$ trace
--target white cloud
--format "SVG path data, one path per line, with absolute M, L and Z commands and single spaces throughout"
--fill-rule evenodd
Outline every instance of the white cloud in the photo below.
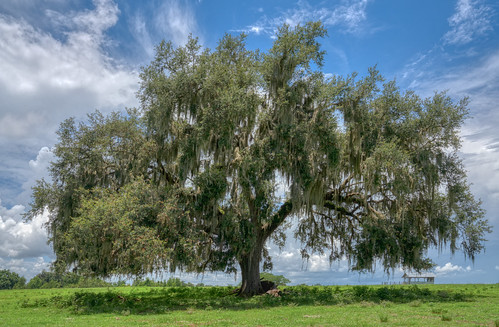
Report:
M 497 127 L 499 123 L 499 112 L 496 107 L 499 100 L 499 50 L 496 50 L 475 59 L 472 64 L 461 65 L 445 69 L 438 67 L 438 55 L 428 51 L 428 57 L 421 62 L 415 63 L 408 75 L 412 79 L 411 88 L 415 89 L 423 96 L 431 96 L 435 90 L 447 90 L 447 94 L 456 101 L 465 97 L 469 97 L 470 119 L 466 120 L 461 130 L 462 142 L 461 155 L 468 173 L 468 179 L 472 184 L 472 190 L 476 196 L 482 199 L 484 208 L 488 211 L 487 217 L 493 226 L 499 223 L 499 216 L 494 214 L 499 208 L 499 174 L 495 173 L 499 170 L 499 135 Z M 414 71 L 419 71 L 417 76 L 412 75 Z
M 6 113 L 0 117 L 0 136 L 23 137 L 27 135 L 33 126 L 37 126 L 39 122 L 44 120 L 43 116 L 37 113 L 33 112 L 28 112 L 22 117 L 13 113 Z
M 11 271 L 15 272 L 24 277 L 28 280 L 44 270 L 47 271 L 50 269 L 50 265 L 52 260 L 50 258 L 40 257 L 32 258 L 27 260 L 25 259 L 2 259 L 0 256 L 0 269 L 7 269 Z
M 61 121 L 72 116 L 83 118 L 86 113 L 99 109 L 104 112 L 137 106 L 138 102 L 135 95 L 138 88 L 138 73 L 132 69 L 121 66 L 107 55 L 108 42 L 105 31 L 117 21 L 119 12 L 113 1 L 94 1 L 95 6 L 94 10 L 72 11 L 66 14 L 51 12 L 49 17 L 38 14 L 39 20 L 50 20 L 51 16 L 64 31 L 63 37 L 55 32 L 48 32 L 35 27 L 23 19 L 17 19 L 11 16 L 0 15 L 0 107 L 0 151 L 3 156 L 0 166 L 0 178 L 3 182 L 0 186 L 0 196 L 9 204 L 21 203 L 26 204 L 29 197 L 24 194 L 21 199 L 16 199 L 23 190 L 19 187 L 24 183 L 24 190 L 29 189 L 35 180 L 43 176 L 44 166 L 28 165 L 28 161 L 43 147 L 54 145 L 56 138 L 55 132 Z
M 95 10 L 86 10 L 71 17 L 72 22 L 79 28 L 87 31 L 87 33 L 98 37 L 102 35 L 104 31 L 116 24 L 120 12 L 117 5 L 111 0 L 92 0 L 95 6 Z
M 86 10 L 79 12 L 71 12 L 68 14 L 64 14 L 47 8 L 45 11 L 46 16 L 51 20 L 52 24 L 59 26 L 61 28 L 68 28 L 72 30 L 79 30 L 91 35 L 98 44 L 103 36 L 104 31 L 116 24 L 120 12 L 117 5 L 111 0 L 92 0 L 95 7 L 95 10 Z
M 46 212 L 33 218 L 31 221 L 24 221 L 23 216 L 26 210 L 25 206 L 18 204 L 8 208 L 2 205 L 0 200 L 0 267 L 14 271 L 24 276 L 29 279 L 38 273 L 49 268 L 50 263 L 53 259 L 53 250 L 47 243 L 48 239 L 45 225 L 48 220 L 48 215 Z M 50 149 L 43 147 L 39 152 L 35 160 L 30 160 L 28 165 L 29 169 L 25 171 L 23 188 L 24 190 L 19 197 L 24 198 L 28 201 L 31 193 L 31 188 L 34 184 L 36 179 L 48 176 L 47 169 L 49 163 L 53 158 L 53 154 Z
M 131 22 L 132 33 L 133 33 L 135 39 L 140 45 L 149 58 L 152 58 L 154 55 L 154 43 L 148 30 L 145 17 L 141 13 L 136 13 Z
M 156 8 L 150 13 L 145 13 L 140 11 L 135 13 L 130 23 L 132 32 L 136 41 L 140 44 L 143 50 L 150 59 L 154 54 L 154 47 L 159 41 L 163 39 L 172 41 L 176 45 L 184 45 L 187 41 L 190 34 L 198 36 L 198 29 L 195 11 L 188 2 L 180 0 L 169 0 L 162 3 L 162 5 Z
M 489 94 L 499 82 L 499 51 L 497 50 L 487 54 L 487 55 L 476 61 L 474 65 L 459 66 L 451 70 L 432 81 L 432 87 L 438 86 L 448 89 L 450 93 L 458 95 L 465 95 L 467 96 L 478 95 L 481 97 L 476 101 L 480 101 L 480 105 L 490 105 L 490 98 L 485 99 L 482 97 L 487 96 L 495 98 L 499 96 L 495 92 Z M 427 89 L 431 86 L 427 84 Z
M 453 265 L 453 264 L 449 262 L 442 266 L 437 266 L 435 269 L 435 273 L 439 276 L 441 276 L 459 272 L 469 272 L 472 270 L 470 266 L 468 266 L 465 268 L 461 266 L 457 265 Z
M 189 34 L 194 34 L 197 30 L 197 24 L 193 10 L 186 2 L 182 3 L 178 0 L 169 0 L 171 1 L 164 2 L 157 12 L 157 14 L 154 19 L 157 29 L 168 36 L 172 40 L 174 44 L 186 44 Z
M 463 67 L 445 76 L 442 81 L 443 87 L 449 89 L 449 94 L 455 97 L 469 96 L 472 119 L 468 120 L 462 129 L 463 143 L 462 151 L 465 166 L 468 170 L 469 180 L 474 184 L 472 188 L 484 202 L 485 206 L 489 213 L 488 218 L 494 224 L 499 223 L 499 217 L 492 213 L 497 212 L 499 196 L 499 175 L 495 172 L 499 171 L 499 134 L 497 128 L 499 121 L 499 113 L 496 108 L 499 101 L 499 95 L 497 91 L 499 87 L 499 51 L 496 51 L 475 66 Z
M 44 225 L 48 219 L 48 213 L 37 216 L 32 220 L 27 222 L 23 221 L 22 214 L 25 210 L 24 206 L 17 205 L 9 209 L 3 207 L 0 202 L 0 257 L 16 258 L 27 258 L 48 255 L 52 255 L 52 249 L 47 244 L 47 234 Z
M 43 30 L 33 25 L 26 20 L 6 15 L 0 15 L 0 112 L 0 151 L 2 155 L 0 166 L 0 195 L 6 204 L 0 206 L 0 265 L 29 277 L 47 268 L 53 257 L 53 251 L 47 243 L 47 234 L 44 225 L 48 219 L 46 214 L 35 217 L 32 221 L 24 222 L 22 216 L 30 197 L 30 190 L 36 180 L 47 175 L 47 167 L 53 155 L 48 147 L 55 143 L 55 132 L 60 122 L 68 117 L 75 116 L 79 118 L 96 109 L 107 112 L 138 104 L 135 95 L 138 85 L 138 75 L 136 71 L 120 65 L 107 55 L 106 50 L 110 44 L 105 32 L 117 22 L 119 11 L 115 3 L 108 0 L 97 0 L 92 10 L 63 12 L 45 11 L 48 16 L 38 15 L 39 20 L 51 20 L 51 23 L 41 23 L 36 26 L 56 25 L 58 30 Z M 30 11 L 28 5 L 15 9 Z
M 499 266 L 495 266 L 495 269 L 498 270 L 499 270 Z
M 37 133 L 43 138 L 47 132 L 47 128 L 56 126 L 64 118 L 84 112 L 92 111 L 96 108 L 108 109 L 138 104 L 135 97 L 138 82 L 137 73 L 119 66 L 105 54 L 106 39 L 104 35 L 105 30 L 116 22 L 119 11 L 113 2 L 103 1 L 95 1 L 96 8 L 91 11 L 85 11 L 81 13 L 71 13 L 66 16 L 59 14 L 59 19 L 70 29 L 65 33 L 66 38 L 61 40 L 48 33 L 35 28 L 26 22 L 6 16 L 0 16 L 0 72 L 0 106 L 3 110 L 0 114 L 0 138 L 16 138 L 32 136 Z
M 263 31 L 263 28 L 258 26 L 251 26 L 250 28 L 250 32 L 254 33 L 258 35 Z
M 344 24 L 351 31 L 355 31 L 359 28 L 360 24 L 366 20 L 367 16 L 366 11 L 369 0 L 361 0 L 359 1 L 352 1 L 340 6 L 336 8 L 331 12 L 325 12 L 325 19 L 324 23 L 327 25 L 335 25 Z
M 22 184 L 22 191 L 16 198 L 17 201 L 21 203 L 27 203 L 30 201 L 32 192 L 32 187 L 35 186 L 37 180 L 45 179 L 46 181 L 50 181 L 50 175 L 49 168 L 51 161 L 55 158 L 53 152 L 47 147 L 42 147 L 38 153 L 36 160 L 29 160 L 28 169 L 23 170 L 24 176 L 23 175 L 24 181 Z
M 309 260 L 308 263 L 308 269 L 312 272 L 326 271 L 330 270 L 330 265 L 328 257 L 323 255 L 311 255 Z
M 308 260 L 303 260 L 301 256 L 298 242 L 290 237 L 286 245 L 286 249 L 281 252 L 271 247 L 270 249 L 270 253 L 273 259 L 274 267 L 278 273 L 283 273 L 287 274 L 290 272 L 294 271 L 300 274 L 323 272 L 329 272 L 333 273 L 336 272 L 344 273 L 349 271 L 348 261 L 346 258 L 330 263 L 328 255 L 312 254 Z
M 475 1 L 471 0 L 458 0 L 456 7 L 456 12 L 448 19 L 451 30 L 444 35 L 443 39 L 446 44 L 451 44 L 460 45 L 468 43 L 472 41 L 474 37 L 483 35 L 492 29 L 491 23 L 492 9 L 486 5 L 482 4 L 480 0 Z
M 45 172 L 49 164 L 54 157 L 54 155 L 51 150 L 47 147 L 42 147 L 44 148 L 41 148 L 37 156 L 36 160 L 30 160 L 29 163 L 30 168 L 35 169 L 33 170 Z
M 0 229 L 2 229 L 7 220 L 11 222 L 9 224 L 15 223 L 15 222 L 20 220 L 24 211 L 24 206 L 20 205 L 13 206 L 12 208 L 8 209 L 7 208 L 2 206 L 1 199 L 0 202 L 0 219 L 6 220 L 5 221 L 5 222 L 1 222 L 0 225 Z
M 305 23 L 309 21 L 322 21 L 325 26 L 341 26 L 341 32 L 352 33 L 356 33 L 362 30 L 362 24 L 367 20 L 367 6 L 370 0 L 352 0 L 344 1 L 339 5 L 333 8 L 327 7 L 317 7 L 310 4 L 304 0 L 300 0 L 295 7 L 284 12 L 282 12 L 280 16 L 271 18 L 264 16 L 257 22 L 240 31 L 247 33 L 253 33 L 257 34 L 265 33 L 271 36 L 275 34 L 277 28 L 283 24 L 287 24 L 293 27 L 294 26 Z

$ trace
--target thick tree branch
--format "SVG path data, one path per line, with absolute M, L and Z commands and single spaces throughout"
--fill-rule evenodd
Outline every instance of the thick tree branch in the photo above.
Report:
M 287 200 L 286 202 L 282 204 L 278 211 L 273 215 L 268 223 L 264 225 L 262 229 L 267 237 L 271 235 L 286 219 L 291 213 L 293 208 L 293 206 L 291 200 Z

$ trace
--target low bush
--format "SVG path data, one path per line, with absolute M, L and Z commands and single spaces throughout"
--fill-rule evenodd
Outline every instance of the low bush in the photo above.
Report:
M 132 313 L 159 313 L 172 310 L 185 310 L 189 308 L 203 309 L 207 307 L 214 309 L 244 309 L 283 306 L 320 305 L 334 305 L 355 303 L 364 304 L 381 304 L 385 307 L 389 307 L 394 303 L 407 303 L 412 307 L 417 307 L 429 302 L 433 303 L 455 301 L 471 300 L 473 296 L 460 293 L 456 297 L 452 291 L 447 292 L 447 296 L 442 297 L 440 291 L 434 291 L 412 287 L 395 287 L 360 286 L 338 288 L 333 286 L 307 286 L 302 285 L 283 288 L 278 297 L 267 295 L 256 296 L 252 298 L 242 298 L 235 295 L 233 287 L 178 287 L 110 289 L 104 292 L 86 291 L 80 291 L 64 296 L 57 296 L 39 302 L 26 300 L 20 305 L 25 306 L 44 306 L 52 304 L 58 307 L 71 308 L 77 313 L 113 312 L 118 313 L 128 310 Z M 444 310 L 433 308 L 432 312 L 438 314 L 446 314 Z

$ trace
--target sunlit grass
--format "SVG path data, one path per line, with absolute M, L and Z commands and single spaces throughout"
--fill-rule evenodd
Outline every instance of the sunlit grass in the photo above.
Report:
M 497 326 L 499 322 L 499 284 L 491 285 L 434 285 L 414 287 L 408 286 L 299 286 L 282 288 L 281 297 L 259 296 L 251 298 L 241 298 L 234 296 L 232 287 L 210 287 L 168 288 L 134 287 L 87 289 L 17 290 L 0 291 L 0 326 L 34 326 L 39 325 L 62 326 L 112 326 L 135 325 L 188 326 L 208 325 L 213 326 L 377 326 L 476 326 Z

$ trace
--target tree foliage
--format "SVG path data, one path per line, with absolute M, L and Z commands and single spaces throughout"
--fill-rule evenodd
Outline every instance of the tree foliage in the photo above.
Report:
M 6 269 L 2 270 L 0 270 L 0 290 L 4 289 L 23 288 L 26 282 L 25 278 L 20 276 L 16 273 Z
M 53 150 L 57 160 L 51 164 L 50 173 L 52 180 L 50 184 L 44 180 L 39 180 L 33 189 L 33 202 L 28 217 L 32 217 L 46 210 L 50 211 L 50 220 L 48 226 L 50 240 L 57 254 L 71 246 L 64 241 L 68 239 L 65 234 L 69 229 L 73 218 L 79 216 L 78 211 L 81 207 L 83 198 L 88 198 L 89 192 L 96 188 L 103 188 L 116 192 L 136 178 L 148 178 L 149 156 L 152 150 L 145 138 L 143 129 L 136 111 L 130 109 L 126 114 L 114 113 L 107 117 L 98 112 L 88 115 L 88 121 L 78 123 L 72 118 L 68 119 L 62 123 L 58 131 L 59 142 Z
M 182 281 L 180 278 L 172 277 L 165 281 L 155 281 L 149 278 L 143 279 L 136 279 L 134 280 L 132 285 L 135 286 L 158 287 L 185 287 L 204 286 L 201 284 L 195 285 L 189 282 Z
M 60 273 L 55 271 L 42 271 L 31 279 L 25 286 L 26 288 L 31 289 L 39 289 L 62 288 L 79 288 L 108 287 L 113 285 L 101 279 L 95 278 L 89 278 L 85 276 L 78 274 L 74 272 L 64 272 Z
M 282 275 L 275 275 L 271 273 L 267 272 L 263 272 L 261 273 L 260 274 L 260 279 L 263 280 L 269 281 L 273 283 L 277 286 L 285 286 L 289 283 L 291 282 L 291 281 Z
M 284 228 L 293 220 L 297 226 L 295 235 L 303 244 L 302 256 L 306 259 L 312 253 L 329 253 L 331 261 L 347 257 L 356 270 L 371 270 L 379 260 L 385 269 L 397 267 L 425 269 L 432 265 L 425 255 L 430 247 L 448 245 L 452 252 L 460 248 L 471 259 L 483 249 L 483 234 L 490 230 L 479 203 L 470 192 L 465 171 L 457 154 L 460 144 L 459 129 L 468 114 L 466 98 L 456 104 L 442 92 L 424 100 L 411 91 L 401 92 L 394 82 L 386 82 L 374 67 L 366 76 L 328 77 L 321 70 L 325 54 L 320 47 L 319 39 L 327 35 L 321 23 L 309 23 L 303 26 L 280 28 L 271 49 L 264 53 L 247 49 L 244 36 L 225 35 L 214 50 L 202 49 L 196 38 L 190 38 L 185 46 L 175 48 L 170 42 L 163 42 L 156 48 L 156 58 L 141 72 L 140 110 L 105 117 L 98 113 L 90 114 L 88 122 L 77 123 L 71 118 L 61 125 L 55 152 L 57 159 L 51 166 L 52 184 L 42 181 L 35 187 L 31 216 L 48 209 L 50 213 L 49 232 L 61 267 L 73 266 L 80 270 L 100 275 L 119 274 L 142 274 L 160 269 L 192 271 L 241 271 L 243 281 L 240 293 L 252 294 L 260 291 L 260 265 L 271 269 L 271 261 L 266 248 L 267 241 L 273 238 L 281 246 L 284 241 Z

